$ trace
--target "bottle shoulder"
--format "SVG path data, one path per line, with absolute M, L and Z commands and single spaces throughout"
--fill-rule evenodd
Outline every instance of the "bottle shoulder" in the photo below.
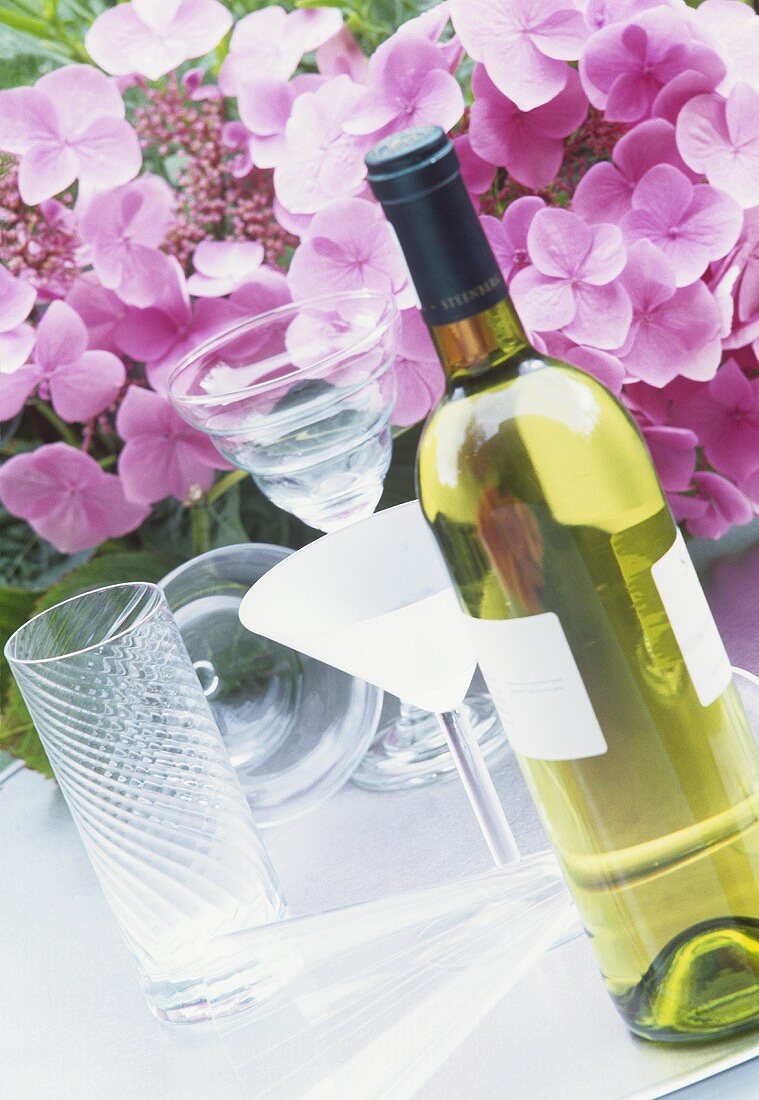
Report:
M 419 452 L 419 484 L 421 501 L 430 519 L 444 501 L 454 502 L 462 520 L 464 513 L 475 509 L 481 488 L 507 491 L 523 502 L 547 505 L 559 523 L 588 524 L 616 528 L 620 521 L 627 527 L 633 514 L 640 519 L 663 508 L 664 498 L 648 451 L 639 430 L 625 408 L 600 382 L 578 369 L 551 359 L 527 360 L 518 374 L 486 384 L 481 382 L 469 388 L 459 387 L 446 396 L 431 416 L 421 437 Z

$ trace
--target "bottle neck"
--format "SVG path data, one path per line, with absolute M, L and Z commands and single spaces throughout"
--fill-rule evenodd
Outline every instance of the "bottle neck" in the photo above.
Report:
M 530 347 L 523 328 L 509 298 L 504 297 L 494 305 L 472 315 L 450 323 L 430 326 L 430 332 L 439 358 L 450 383 L 455 383 L 465 378 L 474 378 L 512 361 L 516 371 L 522 352 Z

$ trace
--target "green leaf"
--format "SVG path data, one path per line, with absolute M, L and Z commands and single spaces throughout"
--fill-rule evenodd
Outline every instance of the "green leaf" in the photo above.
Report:
M 87 562 L 93 556 L 94 550 L 89 550 L 73 555 L 60 554 L 45 540 L 36 535 L 25 521 L 11 515 L 0 506 L 0 584 L 12 587 L 40 590 L 56 582 L 68 571 Z
M 29 617 L 75 595 L 106 585 L 130 581 L 157 581 L 183 561 L 182 557 L 171 551 L 150 551 L 120 552 L 101 555 L 72 571 L 43 594 L 0 588 L 0 633 L 21 626 Z M 4 678 L 7 688 L 4 692 L 4 703 L 0 717 L 0 747 L 23 760 L 28 767 L 48 775 L 53 775 L 43 749 L 17 686 L 8 675 Z
M 44 610 L 71 597 L 96 588 L 113 584 L 135 581 L 156 582 L 184 560 L 182 556 L 167 550 L 120 552 L 100 555 L 81 567 L 70 572 L 38 599 L 35 605 L 35 613 Z
M 23 760 L 27 767 L 53 779 L 53 773 L 17 685 L 11 681 L 0 721 L 0 747 L 14 756 Z
M 377 509 L 383 509 L 415 499 L 417 495 L 416 486 L 416 455 L 422 428 L 421 424 L 403 431 L 395 436 L 393 442 L 393 453 L 390 467 L 385 479 L 384 491 Z
M 7 709 L 10 705 L 9 698 L 11 689 L 15 687 L 4 654 L 5 645 L 9 638 L 33 613 L 35 602 L 40 594 L 32 590 L 16 589 L 0 586 L 0 745 L 2 745 L 6 721 Z M 28 725 L 29 719 L 21 702 L 21 714 Z M 19 718 L 18 713 L 13 721 L 18 725 Z

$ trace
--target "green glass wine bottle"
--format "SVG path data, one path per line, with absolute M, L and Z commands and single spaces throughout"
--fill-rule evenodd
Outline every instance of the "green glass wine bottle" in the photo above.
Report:
M 441 130 L 430 127 L 397 132 L 374 147 L 367 157 L 370 185 L 398 236 L 447 378 L 446 395 L 425 425 L 417 461 L 421 505 L 449 567 L 485 677 L 598 957 L 607 988 L 630 1029 L 644 1037 L 695 1042 L 734 1033 L 759 1023 L 759 753 L 731 677 L 730 665 L 684 544 L 670 514 L 642 436 L 621 403 L 590 375 L 537 352 L 528 342 L 461 178 L 454 149 Z

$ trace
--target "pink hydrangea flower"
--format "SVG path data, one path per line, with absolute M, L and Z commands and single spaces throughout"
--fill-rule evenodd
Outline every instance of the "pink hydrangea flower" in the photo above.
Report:
M 656 467 L 660 482 L 665 492 L 676 492 L 688 490 L 696 468 L 698 437 L 694 432 L 686 428 L 642 423 L 640 427 Z
M 189 59 L 203 56 L 216 47 L 232 25 L 232 15 L 224 5 L 216 0 L 132 0 L 105 11 L 94 20 L 85 38 L 85 45 L 91 57 L 104 70 L 114 75 L 139 73 L 154 81 Z
M 474 60 L 482 62 L 496 87 L 522 110 L 528 111 L 550 101 L 565 87 L 570 70 L 566 62 L 579 57 L 588 34 L 582 15 L 569 0 L 477 0 L 451 0 L 450 11 L 454 27 L 466 50 Z
M 236 315 L 235 320 L 257 316 L 286 304 L 292 300 L 287 278 L 283 271 L 264 265 L 247 278 L 245 282 L 232 292 L 229 299 Z
M 517 272 L 528 266 L 530 262 L 527 241 L 528 231 L 537 212 L 545 208 L 545 202 L 537 196 L 524 196 L 510 203 L 500 220 L 489 215 L 481 217 L 482 224 L 505 280 L 509 283 Z
M 338 32 L 317 48 L 316 53 L 317 69 L 322 76 L 329 77 L 347 75 L 358 84 L 365 81 L 368 68 L 368 62 L 355 38 L 346 26 L 342 26 Z
M 399 351 L 393 370 L 395 376 L 397 393 L 391 421 L 394 425 L 409 426 L 422 421 L 442 396 L 445 386 L 445 378 L 427 328 L 418 309 L 410 309 L 402 311 L 401 318 L 402 324 Z
M 25 322 L 34 305 L 37 295 L 33 287 L 10 274 L 5 267 L 0 266 L 0 386 L 2 386 L 2 376 L 17 371 L 26 361 L 33 347 L 35 338 L 33 328 Z
M 591 31 L 596 31 L 607 25 L 629 19 L 643 10 L 659 6 L 665 2 L 671 7 L 677 7 L 677 0 L 580 0 L 578 6 L 583 10 L 586 22 Z
M 182 84 L 188 97 L 194 101 L 198 101 L 223 98 L 223 94 L 217 84 L 204 84 L 206 73 L 202 68 L 196 67 L 184 73 L 182 80 Z
M 759 514 L 759 468 L 747 478 L 743 481 L 739 487 L 741 491 L 753 505 L 755 513 Z
M 759 206 L 745 212 L 743 231 L 736 247 L 718 266 L 712 286 L 713 293 L 719 294 L 722 285 L 728 297 L 725 335 L 723 342 L 726 349 L 737 349 L 759 340 Z M 755 354 L 759 360 L 759 348 L 755 348 Z
M 264 258 L 264 248 L 258 241 L 209 241 L 200 242 L 193 255 L 193 264 L 196 272 L 187 279 L 187 288 L 190 294 L 199 297 L 218 297 L 226 295 L 244 284 L 262 265 Z
M 171 495 L 183 501 L 193 486 L 207 492 L 213 483 L 215 470 L 230 467 L 207 437 L 183 421 L 166 398 L 159 394 L 137 386 L 131 386 L 121 404 L 116 418 L 116 428 L 125 443 L 119 458 L 118 470 L 127 499 L 143 504 L 152 504 Z
M 413 126 L 438 125 L 448 131 L 458 122 L 464 112 L 464 97 L 458 82 L 447 70 L 444 59 L 436 47 L 427 39 L 416 34 L 395 34 L 379 47 L 369 61 L 367 88 L 344 123 L 345 130 L 349 133 L 377 137 L 395 130 Z
M 296 98 L 305 92 L 316 90 L 322 82 L 321 78 L 313 74 L 302 74 L 289 81 L 271 79 L 247 78 L 242 84 L 238 98 L 238 110 L 247 132 L 245 136 L 251 164 L 261 168 L 275 168 L 286 150 L 285 131 Z M 226 124 L 228 134 L 239 124 L 233 122 Z
M 119 537 L 137 529 L 148 516 L 150 508 L 127 500 L 120 479 L 112 474 L 105 473 L 93 457 L 64 443 L 52 443 L 8 459 L 0 469 L 0 498 L 8 511 L 26 520 L 35 532 L 65 554 L 72 554 L 97 545 L 107 539 Z
M 88 350 L 88 334 L 85 324 L 70 306 L 61 301 L 55 301 L 50 304 L 38 326 L 32 363 L 9 374 L 0 374 L 0 420 L 8 419 L 20 411 L 29 395 L 36 390 L 49 397 L 57 414 L 66 421 L 85 421 L 100 413 L 115 400 L 125 380 L 125 369 L 121 360 L 108 351 Z
M 747 84 L 737 84 L 726 100 L 716 95 L 699 95 L 685 104 L 677 118 L 677 143 L 684 160 L 695 171 L 704 173 L 709 183 L 722 189 L 744 208 L 756 206 L 759 192 L 759 93 Z
M 375 204 L 363 199 L 343 199 L 332 203 L 316 215 L 310 225 L 308 234 L 294 254 L 288 276 L 289 286 L 295 299 L 334 292 L 354 290 L 365 288 L 385 292 L 395 296 L 401 309 L 413 305 L 415 300 L 403 259 L 380 208 Z
M 653 117 L 662 118 L 675 125 L 680 111 L 686 103 L 697 95 L 711 93 L 719 83 L 720 70 L 709 73 L 698 72 L 691 70 L 686 70 L 667 83 L 659 92 L 654 100 L 651 113 Z
M 575 342 L 609 350 L 619 347 L 627 336 L 632 314 L 630 300 L 625 290 L 616 280 L 625 266 L 626 254 L 620 229 L 610 225 L 589 227 L 575 214 L 556 208 L 547 208 L 537 212 L 532 220 L 527 237 L 531 266 L 520 271 L 512 278 L 510 290 L 525 327 L 541 333 L 560 329 Z
M 693 38 L 685 12 L 675 11 L 662 6 L 640 12 L 631 20 L 607 25 L 593 35 L 587 45 L 580 62 L 580 73 L 591 104 L 604 109 L 606 119 L 632 123 L 650 116 L 655 98 L 663 87 L 686 69 L 715 75 L 718 81 L 724 74 L 724 66 L 715 51 Z
M 719 307 L 703 282 L 699 281 L 678 290 L 674 271 L 666 256 L 648 240 L 641 240 L 630 248 L 626 267 L 621 279 L 632 303 L 633 314 L 629 334 L 617 354 L 630 374 L 656 387 L 662 387 L 680 375 L 696 380 L 707 380 L 716 374 L 722 351 L 720 338 L 721 322 Z
M 728 359 L 719 369 L 708 385 L 698 387 L 692 396 L 677 404 L 674 411 L 677 423 L 693 429 L 698 435 L 709 463 L 722 473 L 738 481 L 746 479 L 759 467 L 759 377 L 750 380 L 742 371 L 734 359 Z
M 464 56 L 464 48 L 458 37 L 454 35 L 444 41 L 439 41 L 450 21 L 450 2 L 444 0 L 403 23 L 398 29 L 397 35 L 405 35 L 422 36 L 432 43 L 437 45 L 437 49 L 448 71 L 455 74 Z
M 612 152 L 612 163 L 605 161 L 593 164 L 580 180 L 572 198 L 572 209 L 591 224 L 607 222 L 617 225 L 632 206 L 632 197 L 636 186 L 649 169 L 657 165 L 666 164 L 671 165 L 695 180 L 697 176 L 688 169 L 678 151 L 675 136 L 675 127 L 665 119 L 655 118 L 638 124 L 618 141 Z
M 373 140 L 371 136 L 347 134 L 343 124 L 351 117 L 364 92 L 363 88 L 353 83 L 348 76 L 339 76 L 322 84 L 316 91 L 303 94 L 296 99 L 285 129 L 286 148 L 274 172 L 274 183 L 278 199 L 290 212 L 309 214 L 320 210 L 334 199 L 355 195 L 364 189 L 366 172 L 364 156 Z
M 115 335 L 120 350 L 136 360 L 147 364 L 147 378 L 154 390 L 164 392 L 171 372 L 179 361 L 202 343 L 237 323 L 245 317 L 270 310 L 290 299 L 284 272 L 263 266 L 227 298 L 200 298 L 193 305 L 190 301 L 186 280 L 176 261 L 172 260 L 172 277 L 155 303 L 146 309 L 130 308 L 119 322 Z
M 708 185 L 693 185 L 685 175 L 669 164 L 659 164 L 649 169 L 635 187 L 631 201 L 632 208 L 622 219 L 620 225 L 628 245 L 643 238 L 649 240 L 667 256 L 674 271 L 677 286 L 687 286 L 703 274 L 709 262 L 723 256 L 735 245 L 741 230 L 743 218 L 741 209 L 728 195 Z
M 685 520 L 687 528 L 693 536 L 718 540 L 731 526 L 745 524 L 751 521 L 754 513 L 750 502 L 739 489 L 728 480 L 713 472 L 701 471 L 693 474 L 693 485 L 696 495 L 667 494 L 675 519 L 679 522 Z
M 712 41 L 726 66 L 727 74 L 717 90 L 727 94 L 736 83 L 743 82 L 750 83 L 759 93 L 759 21 L 750 6 L 730 0 L 707 0 L 698 6 L 693 16 L 694 22 L 700 33 Z
M 469 133 L 459 135 L 453 139 L 454 146 L 461 169 L 462 178 L 469 193 L 476 205 L 476 197 L 485 193 L 492 185 L 496 170 L 494 165 L 484 160 L 472 149 Z
M 219 74 L 219 85 L 226 96 L 237 96 L 247 80 L 254 78 L 286 81 L 293 75 L 304 54 L 324 44 L 342 29 L 342 14 L 333 8 L 300 9 L 287 14 L 279 5 L 269 5 L 244 17 L 236 23 L 230 42 L 230 49 Z
M 89 335 L 89 348 L 105 349 L 119 355 L 122 351 L 118 339 L 118 333 L 121 322 L 130 313 L 130 307 L 119 298 L 114 292 L 102 287 L 93 272 L 87 272 L 74 282 L 65 300 L 77 313 L 86 325 Z
M 483 66 L 477 66 L 473 74 L 472 87 L 475 99 L 471 108 L 469 137 L 474 151 L 491 164 L 504 166 L 511 177 L 527 187 L 540 190 L 553 180 L 561 166 L 564 153 L 563 139 L 580 126 L 587 114 L 588 102 L 576 72 L 571 70 L 564 88 L 548 103 L 525 112 L 501 93 L 489 77 Z
M 119 351 L 138 362 L 147 364 L 148 379 L 155 390 L 164 389 L 166 376 L 177 361 L 195 346 L 229 325 L 236 319 L 233 309 L 225 299 L 200 299 L 193 310 L 184 274 L 174 257 L 169 257 L 168 276 L 158 297 L 152 305 L 146 308 L 128 307 L 115 326 L 113 336 Z
M 23 87 L 0 91 L 0 148 L 20 156 L 18 183 L 20 194 L 26 204 L 35 205 L 59 193 L 78 179 L 88 187 L 99 188 L 117 186 L 133 178 L 141 168 L 142 156 L 137 136 L 125 118 L 124 103 L 114 83 L 90 65 L 69 65 L 42 76 L 33 88 Z
M 605 351 L 584 345 L 576 345 L 561 333 L 551 333 L 544 336 L 545 353 L 571 365 L 577 366 L 586 373 L 592 375 L 614 394 L 620 394 L 626 377 L 626 371 L 619 359 Z
M 132 182 L 94 195 L 87 205 L 79 223 L 79 231 L 82 241 L 90 247 L 93 266 L 103 287 L 114 290 L 125 303 L 143 307 L 149 305 L 156 299 L 167 276 L 169 258 L 158 250 L 171 225 L 175 208 L 175 195 L 167 183 L 157 176 L 148 174 Z

